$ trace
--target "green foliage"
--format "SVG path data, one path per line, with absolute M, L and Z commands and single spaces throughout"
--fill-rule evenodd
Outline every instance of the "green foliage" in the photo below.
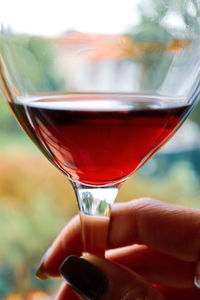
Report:
M 92 207 L 93 201 L 93 197 L 92 193 L 88 192 L 83 192 L 82 195 L 83 204 L 85 208 L 83 208 L 83 212 L 84 211 L 90 212 Z
M 5 267 L 10 269 L 12 273 L 17 275 L 12 283 L 12 291 L 22 291 L 25 289 L 36 288 L 53 289 L 58 282 L 47 282 L 41 284 L 39 280 L 34 279 L 34 273 L 44 252 L 51 244 L 63 226 L 77 211 L 77 206 L 73 191 L 65 177 L 49 164 L 40 154 L 33 152 L 29 152 L 22 147 L 18 148 L 15 147 L 10 148 L 9 152 L 0 152 L 1 165 L 0 166 L 0 230 L 2 241 L 0 251 L 0 272 L 4 271 Z M 7 283 L 6 286 L 9 287 L 9 292 L 11 292 L 9 285 L 5 277 Z M 3 279 L 0 279 L 0 286 L 1 284 Z
M 19 126 L 13 116 L 8 106 L 3 98 L 1 94 L 0 95 L 0 133 L 3 132 L 4 132 L 7 134 L 8 132 L 21 133 L 21 128 L 19 131 Z M 0 146 L 1 148 L 1 144 L 0 142 Z M 1 136 L 0 139 L 1 141 Z
M 170 42 L 172 43 L 176 40 L 183 43 L 180 48 L 184 49 L 184 42 L 192 42 L 199 32 L 199 18 L 196 17 L 200 14 L 200 4 L 195 0 L 182 0 L 178 1 L 168 0 L 146 0 L 148 1 L 138 3 L 141 18 L 139 24 L 130 29 L 127 34 L 129 38 L 133 41 L 133 45 L 139 43 L 141 54 L 130 59 L 137 62 L 143 67 L 143 73 L 140 88 L 141 90 L 152 91 L 159 89 L 176 55 L 176 51 L 169 51 Z M 178 16 L 185 26 L 175 27 L 165 23 L 165 19 L 169 14 Z M 189 57 L 189 55 L 182 64 L 186 63 Z M 143 44 L 143 49 L 141 52 L 142 46 Z
M 108 209 L 108 205 L 106 201 L 106 200 L 102 200 L 99 204 L 97 209 L 99 214 L 102 215 L 106 213 L 104 212 Z
M 0 216 L 1 237 L 3 241 L 1 245 L 0 264 L 0 272 L 7 269 L 9 266 L 10 270 L 9 276 L 2 275 L 3 276 L 0 280 L 0 290 L 1 288 L 1 283 L 4 287 L 4 292 L 5 296 L 8 292 L 12 292 L 14 287 L 22 291 L 26 287 L 50 289 L 56 286 L 56 282 L 50 281 L 41 284 L 39 280 L 34 280 L 34 275 L 42 254 L 49 246 L 64 224 L 66 220 L 61 214 L 56 213 L 57 209 L 55 204 L 49 195 L 48 200 L 46 195 L 38 194 L 38 197 L 30 198 L 29 203 L 23 203 L 23 205 L 19 205 L 19 203 L 2 203 L 2 198 L 0 201 L 1 205 Z M 10 277 L 13 273 L 14 278 L 11 282 Z M 32 268 L 34 271 L 30 272 Z
M 15 284 L 16 279 L 12 268 L 10 268 L 6 265 L 4 265 L 3 268 L 0 269 L 0 297 L 4 297 L 9 293 L 11 293 Z
M 200 101 L 196 106 L 194 110 L 190 116 L 191 121 L 192 120 L 199 125 L 200 125 Z
M 125 201 L 130 200 L 135 198 L 146 197 L 151 197 L 168 203 L 181 205 L 189 207 L 194 208 L 200 209 L 200 187 L 199 183 L 200 179 L 193 166 L 189 161 L 183 159 L 172 164 L 168 171 L 162 176 L 156 176 L 152 177 L 140 176 L 136 174 L 129 179 L 122 187 L 119 196 L 118 201 Z
M 142 23 L 149 23 L 154 22 L 158 24 L 160 23 L 167 14 L 167 13 L 171 12 L 175 13 L 181 17 L 185 23 L 188 28 L 190 35 L 194 34 L 199 32 L 199 22 L 198 17 L 200 14 L 200 5 L 198 0 L 179 0 L 175 1 L 171 0 L 150 0 L 148 1 L 139 3 L 139 7 L 141 12 L 142 18 Z
M 34 278 L 34 273 L 42 255 L 52 242 L 65 223 L 77 212 L 77 206 L 73 191 L 66 179 L 40 155 L 35 151 L 24 148 L 28 141 L 17 124 L 4 100 L 0 96 L 0 157 L 1 161 L 0 168 L 0 233 L 1 237 L 0 258 L 0 294 L 4 295 L 15 290 L 20 291 L 33 288 L 53 289 L 57 283 L 50 281 L 42 283 Z M 2 43 L 2 35 L 0 41 L 0 50 L 3 54 L 8 69 L 12 75 L 12 80 L 20 90 L 36 91 L 53 91 L 62 87 L 62 82 L 57 79 L 53 72 L 55 49 L 49 41 L 38 37 L 16 36 L 7 37 L 7 43 Z M 119 194 L 118 201 L 122 202 L 141 197 L 153 197 L 169 203 L 178 204 L 200 209 L 200 195 L 199 178 L 190 163 L 183 160 L 174 164 L 164 176 L 146 178 L 136 174 L 123 185 Z M 181 34 L 177 31 L 173 33 L 163 26 L 161 21 L 167 13 L 170 7 L 174 7 L 174 0 L 152 0 L 147 7 L 139 6 L 143 15 L 139 26 L 127 34 L 134 42 L 143 43 L 157 42 L 163 46 L 156 55 L 150 51 L 139 57 L 139 63 L 143 64 L 146 75 L 142 83 L 144 89 L 155 88 L 159 86 L 173 57 L 165 52 L 165 46 L 175 37 L 179 38 Z M 184 38 L 192 38 L 197 32 L 196 20 L 186 8 L 190 3 L 196 11 L 196 16 L 200 16 L 200 5 L 198 0 L 181 0 L 176 2 L 176 11 L 179 12 L 187 26 L 192 24 L 192 28 Z M 89 211 L 93 201 L 91 193 L 84 193 L 84 204 Z M 191 117 L 200 124 L 199 111 L 199 105 Z M 107 204 L 103 200 L 99 205 L 98 210 L 100 214 L 105 211 Z M 15 67 L 9 61 L 9 55 L 13 55 L 15 62 Z M 6 152 L 2 152 L 2 148 L 7 148 Z M 19 140 L 23 141 L 19 147 Z
M 7 80 L 10 79 L 10 84 L 14 85 L 21 93 L 45 92 L 49 92 L 57 90 L 62 87 L 62 81 L 60 81 L 54 73 L 54 61 L 56 53 L 55 47 L 51 41 L 47 39 L 39 37 L 34 36 L 22 35 L 15 35 L 11 32 L 3 32 L 3 33 L 0 37 L 0 52 L 2 56 L 4 64 L 7 74 Z

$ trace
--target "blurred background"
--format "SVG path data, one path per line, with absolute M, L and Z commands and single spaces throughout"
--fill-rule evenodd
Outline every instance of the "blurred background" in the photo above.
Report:
M 1 238 L 0 249 L 0 299 L 19 300 L 25 299 L 36 300 L 46 299 L 48 295 L 53 295 L 59 284 L 59 280 L 49 280 L 44 282 L 37 280 L 34 276 L 37 266 L 42 256 L 65 224 L 78 211 L 73 191 L 67 179 L 54 167 L 48 161 L 37 149 L 23 132 L 17 123 L 1 95 L 0 100 L 0 220 L 0 234 Z M 127 201 L 139 197 L 149 196 L 170 203 L 179 204 L 195 208 L 200 208 L 200 131 L 199 122 L 200 104 L 195 109 L 190 118 L 176 134 L 173 139 L 165 147 L 122 186 L 117 201 Z
M 43 282 L 36 279 L 34 274 L 42 256 L 65 224 L 77 213 L 77 205 L 72 188 L 65 176 L 49 163 L 46 159 L 36 148 L 20 128 L 2 96 L 0 96 L 0 232 L 1 239 L 0 248 L 0 299 L 13 300 L 42 300 L 54 295 L 60 283 L 60 279 L 48 280 Z M 168 144 L 122 186 L 117 201 L 127 201 L 140 197 L 152 197 L 166 202 L 200 209 L 200 105 L 197 106 L 190 117 Z M 166 73 L 167 67 L 175 52 L 180 50 L 184 42 L 186 49 L 199 25 L 194 22 L 200 14 L 200 9 L 195 0 L 188 2 L 188 10 L 182 9 L 183 0 L 180 1 L 179 12 L 179 22 L 173 37 L 163 22 L 158 23 L 157 18 L 163 19 L 167 12 L 162 10 L 160 5 L 162 1 L 152 0 L 156 13 L 154 24 L 143 6 L 142 17 L 139 25 L 132 30 L 130 29 L 123 41 L 126 54 L 128 49 L 132 51 L 129 57 L 129 61 L 140 62 L 144 66 L 143 72 L 151 74 L 143 78 L 150 78 L 151 82 L 143 81 L 144 87 L 160 85 L 156 80 L 161 79 L 162 75 Z M 23 74 L 30 73 L 31 81 L 36 85 L 45 84 L 52 90 L 57 86 L 62 87 L 65 83 L 47 69 L 51 61 L 53 53 L 49 41 L 39 38 L 33 39 L 27 43 L 26 36 L 21 36 L 16 39 L 11 50 L 16 54 L 15 67 L 18 72 L 17 77 L 31 90 L 29 78 Z M 123 68 L 122 62 L 124 53 L 115 51 L 119 42 L 117 38 L 105 44 L 105 38 L 101 45 L 110 50 L 91 58 L 91 68 L 100 67 L 105 83 L 109 77 L 106 66 L 111 63 L 114 68 Z M 69 44 L 70 37 L 76 36 L 76 43 L 82 43 L 83 35 L 75 32 L 66 32 L 65 38 L 56 40 L 61 49 L 67 43 L 72 48 L 74 44 Z M 193 22 L 194 32 L 190 32 L 187 36 L 181 37 L 181 26 L 188 26 Z M 27 71 L 27 64 L 21 65 L 18 60 L 18 50 L 30 63 Z M 132 83 L 124 79 L 128 71 L 127 66 L 119 79 L 125 86 Z M 157 43 L 159 55 L 152 55 L 152 41 Z M 87 42 L 88 47 L 94 46 L 94 40 L 84 35 L 84 43 Z M 45 56 L 41 55 L 44 48 L 46 52 Z M 39 62 L 39 68 L 35 66 L 35 62 Z M 129 79 L 133 75 L 130 70 Z M 134 40 L 134 48 L 131 44 Z M 0 38 L 0 48 L 2 46 Z M 85 86 L 88 82 L 83 82 Z M 99 42 L 97 38 L 95 42 Z

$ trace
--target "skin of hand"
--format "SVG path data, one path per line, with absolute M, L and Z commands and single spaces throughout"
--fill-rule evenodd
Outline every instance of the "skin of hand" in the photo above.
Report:
M 43 257 L 38 271 L 36 275 L 42 279 L 60 276 L 60 266 L 62 265 L 61 271 L 62 275 L 67 281 L 64 281 L 56 297 L 56 300 L 95 299 L 107 300 L 108 299 L 115 299 L 160 300 L 164 299 L 173 300 L 177 299 L 188 300 L 193 300 L 200 299 L 200 290 L 194 286 L 194 280 L 196 264 L 199 260 L 200 250 L 200 211 L 164 203 L 151 199 L 146 198 L 131 201 L 127 203 L 115 204 L 112 210 L 107 243 L 106 259 L 90 256 L 79 258 L 81 254 L 82 250 L 80 223 L 78 216 L 74 217 L 66 226 Z M 90 296 L 92 289 L 84 280 L 84 274 L 88 274 L 94 280 L 93 286 L 97 283 L 96 290 L 98 290 L 98 283 L 102 282 L 101 288 L 98 295 Z M 76 270 L 75 275 L 71 270 Z M 95 276 L 99 279 L 95 281 Z M 70 282 L 71 286 L 66 282 Z

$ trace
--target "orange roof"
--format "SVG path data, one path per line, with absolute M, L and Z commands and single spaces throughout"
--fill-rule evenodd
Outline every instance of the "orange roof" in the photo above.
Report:
M 90 60 L 94 62 L 105 60 L 128 58 L 140 59 L 143 56 L 148 53 L 155 52 L 166 51 L 171 52 L 178 51 L 183 48 L 188 48 L 191 42 L 187 41 L 177 40 L 170 41 L 167 45 L 155 42 L 151 43 L 135 43 L 128 37 L 124 35 L 118 35 L 92 34 L 76 32 L 72 32 L 65 35 L 53 38 L 52 40 L 63 50 L 80 51 L 80 54 L 83 50 L 84 55 Z
M 5 300 L 26 300 L 24 299 L 29 300 L 47 300 L 48 296 L 49 297 L 45 292 L 37 290 L 31 290 L 33 291 L 28 291 L 25 295 L 21 296 L 20 294 L 11 294 L 7 296 L 7 297 L 3 299 Z

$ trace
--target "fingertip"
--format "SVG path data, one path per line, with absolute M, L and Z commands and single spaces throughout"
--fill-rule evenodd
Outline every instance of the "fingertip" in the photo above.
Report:
M 65 227 L 60 233 L 56 239 L 53 243 L 49 248 L 42 258 L 38 268 L 36 272 L 36 276 L 40 279 L 45 280 L 50 277 L 59 277 L 60 275 L 59 270 L 60 266 L 65 259 L 67 257 L 71 255 L 81 255 L 82 249 L 82 244 L 80 224 L 80 220 L 77 214 Z
M 83 299 L 78 295 L 77 295 L 75 291 L 72 289 L 70 285 L 69 285 L 65 282 L 63 282 L 58 292 L 55 296 L 54 300 L 78 300 Z

